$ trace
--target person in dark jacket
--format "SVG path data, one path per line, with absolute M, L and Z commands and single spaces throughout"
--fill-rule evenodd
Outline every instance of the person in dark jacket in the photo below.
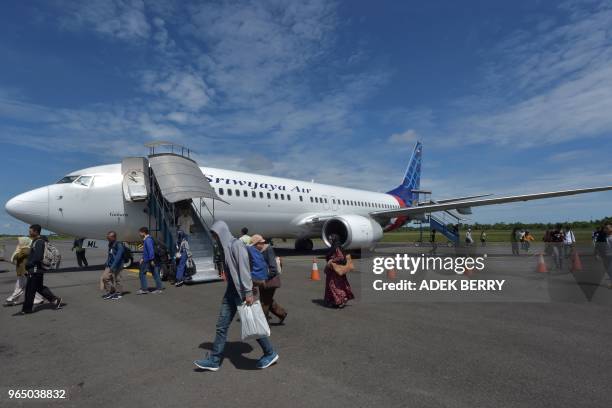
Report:
M 138 230 L 140 235 L 143 240 L 143 256 L 140 262 L 140 270 L 139 275 L 141 287 L 137 293 L 139 295 L 148 294 L 149 292 L 147 282 L 147 272 L 151 272 L 152 275 L 156 284 L 156 288 L 153 293 L 158 294 L 162 293 L 163 288 L 159 272 L 159 266 L 156 262 L 155 255 L 155 240 L 149 235 L 149 231 L 147 227 L 142 227 Z
M 80 267 L 84 267 L 82 266 L 88 267 L 88 262 L 86 258 L 86 250 L 83 246 L 84 240 L 86 238 L 75 238 L 73 245 L 72 250 L 75 251 L 77 262 L 79 266 Z
M 177 234 L 176 252 L 175 259 L 177 263 L 177 267 L 176 280 L 175 286 L 178 287 L 182 286 L 184 283 L 185 274 L 187 266 L 187 262 L 191 254 L 188 239 L 186 234 L 180 229 Z
M 561 270 L 563 266 L 562 247 L 565 237 L 560 225 L 557 225 L 550 233 L 550 240 L 552 252 L 553 259 L 557 270 Z
M 115 231 L 111 231 L 107 233 L 108 249 L 108 254 L 104 272 L 101 279 L 101 285 L 105 293 L 102 297 L 107 300 L 111 299 L 116 300 L 121 298 L 123 293 L 121 282 L 121 274 L 123 267 L 123 257 L 125 250 L 124 246 L 121 242 L 117 240 L 117 236 Z
M 276 255 L 272 246 L 271 247 L 261 235 L 256 234 L 251 237 L 251 244 L 248 249 L 252 259 L 260 258 L 263 263 L 263 275 L 256 275 L 256 271 L 252 271 L 253 284 L 259 288 L 260 294 L 260 298 L 265 316 L 269 319 L 272 312 L 278 319 L 281 325 L 287 317 L 287 311 L 274 300 L 274 295 L 277 289 L 281 287 L 280 274 L 277 262 Z
M 62 299 L 54 294 L 48 287 L 44 286 L 44 275 L 45 269 L 42 262 L 44 257 L 45 247 L 48 241 L 46 237 L 41 236 L 41 226 L 37 224 L 29 226 L 29 235 L 32 240 L 31 249 L 26 262 L 26 272 L 27 280 L 25 294 L 25 298 L 20 315 L 32 313 L 33 304 L 36 292 L 38 292 L 58 309 L 62 309 Z

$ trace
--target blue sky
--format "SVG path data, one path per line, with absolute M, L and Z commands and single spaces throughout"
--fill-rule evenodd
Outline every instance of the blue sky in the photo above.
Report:
M 55 181 L 67 172 L 97 164 L 116 162 L 125 155 L 145 155 L 144 142 L 156 139 L 171 140 L 197 149 L 200 164 L 386 191 L 399 183 L 415 139 L 424 141 L 423 188 L 432 189 L 438 198 L 485 192 L 504 194 L 612 184 L 612 2 L 517 1 L 513 2 L 279 1 L 180 2 L 128 0 L 96 1 L 35 1 L 6 3 L 0 16 L 0 197 L 2 204 L 15 194 Z M 609 217 L 612 192 L 586 196 L 476 209 L 472 221 L 557 221 Z M 19 232 L 23 226 L 1 211 L 0 232 Z

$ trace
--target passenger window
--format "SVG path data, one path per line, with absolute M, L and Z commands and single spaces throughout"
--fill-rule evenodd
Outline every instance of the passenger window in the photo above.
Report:
M 287 200 L 290 201 L 291 199 L 291 197 L 288 193 L 287 198 Z
M 268 192 L 267 194 L 267 198 L 270 199 L 271 199 L 271 193 Z
M 301 202 L 303 202 L 303 196 L 299 196 L 300 203 Z
M 255 198 L 256 198 L 256 192 L 254 191 L 250 192 L 252 193 L 252 197 Z
M 224 195 L 224 190 L 223 188 L 219 188 L 218 193 L 219 191 L 219 195 Z
M 236 189 L 235 192 L 236 197 L 240 197 L 240 190 Z
M 227 190 L 228 196 L 232 196 L 232 190 L 230 189 Z
M 318 197 L 315 197 L 314 201 L 315 199 L 315 203 L 316 203 L 320 202 L 318 201 Z
M 262 200 L 264 197 L 264 193 L 263 192 L 259 192 L 259 196 Z
M 243 192 L 244 197 L 248 197 L 248 192 L 249 191 L 245 190 Z
M 311 195 L 310 200 L 311 204 L 313 202 L 313 198 Z
M 284 200 L 284 194 L 281 193 L 280 196 L 281 200 Z

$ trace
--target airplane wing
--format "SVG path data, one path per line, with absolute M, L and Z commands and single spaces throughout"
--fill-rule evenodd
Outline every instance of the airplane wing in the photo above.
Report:
M 480 198 L 488 196 L 490 196 L 493 194 L 481 194 L 479 195 L 467 196 L 452 198 L 435 200 L 431 200 L 427 202 L 423 203 L 419 203 L 419 205 L 428 204 L 439 204 L 453 202 L 471 199 L 476 198 Z
M 376 211 L 370 213 L 371 216 L 377 218 L 394 218 L 394 217 L 415 215 L 433 212 L 474 207 L 508 203 L 513 202 L 527 201 L 580 194 L 604 191 L 612 190 L 612 186 L 599 187 L 540 193 L 483 199 L 459 201 L 454 201 L 446 203 L 439 203 L 420 205 L 415 207 L 395 208 L 397 209 Z

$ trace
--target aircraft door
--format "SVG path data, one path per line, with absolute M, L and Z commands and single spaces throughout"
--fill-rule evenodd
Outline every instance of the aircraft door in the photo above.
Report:
M 329 210 L 331 205 L 330 203 L 331 201 L 330 197 L 329 197 L 326 195 L 322 195 L 321 197 L 323 201 L 323 209 L 325 210 Z
M 122 172 L 123 178 L 122 185 L 125 201 L 132 202 L 145 201 L 148 197 L 149 173 L 149 168 L 146 157 L 129 157 L 122 160 Z
M 339 201 L 335 196 L 331 196 L 330 199 L 331 204 L 331 208 L 334 212 L 335 211 L 339 210 Z

